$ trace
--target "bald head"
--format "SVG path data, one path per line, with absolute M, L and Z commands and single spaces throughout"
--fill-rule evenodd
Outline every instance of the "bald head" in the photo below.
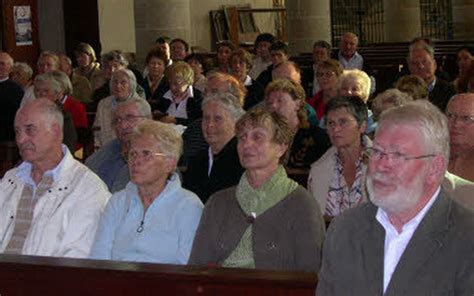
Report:
M 359 42 L 358 37 L 357 35 L 351 32 L 347 32 L 341 37 L 340 46 L 340 50 L 341 54 L 344 58 L 349 59 L 353 57 L 357 50 Z

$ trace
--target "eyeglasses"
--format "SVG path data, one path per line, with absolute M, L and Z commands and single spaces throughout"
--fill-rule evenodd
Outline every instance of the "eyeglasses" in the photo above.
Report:
M 316 77 L 320 78 L 324 77 L 326 78 L 330 78 L 334 76 L 335 76 L 335 72 L 331 71 L 327 71 L 329 72 L 316 72 Z
M 163 153 L 156 152 L 148 150 L 137 151 L 135 150 L 130 150 L 127 156 L 127 160 L 130 161 L 134 161 L 138 159 L 139 158 L 143 159 L 145 161 L 151 161 L 154 157 L 159 156 L 166 157 L 167 155 Z
M 132 115 L 131 116 L 130 114 L 123 117 L 115 117 L 113 120 L 113 124 L 117 124 L 126 123 L 131 124 L 135 123 L 141 118 L 145 118 L 144 116 Z
M 333 129 L 337 127 L 338 126 L 342 128 L 348 127 L 350 123 L 355 121 L 354 119 L 346 118 L 342 118 L 335 121 L 329 120 L 326 123 L 326 127 L 329 129 Z
M 474 123 L 474 116 L 472 115 L 460 115 L 455 113 L 449 112 L 447 112 L 446 115 L 449 121 L 457 121 L 464 124 L 470 124 Z
M 385 152 L 379 149 L 372 147 L 364 149 L 364 154 L 370 158 L 376 160 L 382 160 L 380 159 L 385 158 L 389 161 L 393 163 L 399 163 L 403 161 L 404 161 L 427 158 L 436 156 L 436 154 L 430 154 L 415 156 L 408 156 L 400 152 L 394 151 L 396 152 Z

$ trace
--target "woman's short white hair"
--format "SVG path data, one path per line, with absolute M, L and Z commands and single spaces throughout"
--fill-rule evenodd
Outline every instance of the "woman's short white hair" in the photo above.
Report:
M 435 106 L 427 100 L 417 100 L 395 108 L 391 108 L 382 113 L 375 136 L 386 124 L 405 125 L 415 127 L 417 128 L 421 135 L 425 144 L 425 149 L 427 154 L 440 154 L 444 156 L 447 164 L 449 160 L 450 151 L 449 140 L 449 131 L 446 116 Z
M 28 77 L 28 79 L 31 79 L 33 76 L 33 71 L 31 67 L 26 63 L 22 62 L 15 62 L 13 66 L 13 68 L 17 68 L 24 72 Z
M 379 94 L 373 99 L 372 104 L 372 110 L 376 113 L 380 113 L 384 111 L 384 103 L 391 103 L 395 107 L 403 105 L 414 100 L 410 95 L 395 88 L 391 88 Z
M 115 71 L 112 74 L 109 84 L 110 89 L 112 90 L 113 86 L 113 82 L 117 77 L 117 76 L 122 74 L 126 76 L 129 82 L 129 86 L 130 86 L 129 90 L 129 94 L 128 98 L 129 98 L 133 97 L 136 93 L 137 83 L 135 75 L 131 70 L 127 69 L 119 69 Z
M 222 107 L 228 111 L 231 116 L 233 121 L 236 122 L 240 119 L 245 112 L 242 107 L 238 98 L 230 93 L 223 92 L 219 93 L 212 94 L 205 97 L 202 103 L 202 108 L 203 110 L 208 103 L 215 102 L 219 103 Z
M 163 153 L 168 156 L 173 157 L 178 161 L 182 153 L 183 147 L 183 141 L 181 136 L 177 130 L 172 126 L 174 125 L 151 120 L 153 119 L 144 119 L 135 127 L 133 132 L 132 139 L 134 139 L 146 135 L 150 136 L 156 140 L 161 151 Z
M 362 94 L 364 97 L 360 98 L 365 101 L 366 103 L 368 99 L 370 94 L 371 86 L 371 80 L 367 73 L 358 69 L 352 69 L 348 70 L 344 70 L 340 77 L 339 78 L 339 90 L 343 84 L 347 81 L 353 81 L 359 83 L 361 86 Z
M 48 72 L 38 75 L 35 77 L 34 82 L 47 82 L 56 93 L 63 92 L 64 95 L 71 95 L 72 93 L 72 86 L 71 82 L 69 78 L 64 72 L 56 70 L 50 72 Z

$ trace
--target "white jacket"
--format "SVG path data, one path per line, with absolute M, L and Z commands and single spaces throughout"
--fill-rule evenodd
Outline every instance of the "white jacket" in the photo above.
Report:
M 89 169 L 73 158 L 68 150 L 65 155 L 64 164 L 50 190 L 38 200 L 35 206 L 29 233 L 24 243 L 22 254 L 61 257 L 86 258 L 90 251 L 98 224 L 101 213 L 111 194 L 104 183 Z M 0 253 L 4 251 L 13 233 L 17 208 L 24 186 L 23 180 L 16 176 L 18 169 L 14 168 L 6 173 L 0 183 Z

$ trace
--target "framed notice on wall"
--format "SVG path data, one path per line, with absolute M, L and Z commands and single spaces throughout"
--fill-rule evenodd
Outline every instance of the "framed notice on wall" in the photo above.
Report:
M 33 44 L 32 30 L 31 9 L 30 5 L 25 5 L 21 6 L 13 6 L 13 11 L 15 34 L 15 40 L 16 46 L 20 46 L 31 45 Z

